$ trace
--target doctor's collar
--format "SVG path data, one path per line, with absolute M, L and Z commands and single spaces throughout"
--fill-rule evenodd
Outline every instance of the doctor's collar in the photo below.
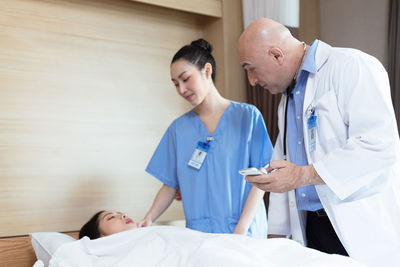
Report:
M 290 95 L 295 87 L 301 65 L 302 65 L 303 59 L 306 53 L 306 50 L 307 46 L 305 42 L 301 42 L 303 45 L 303 50 L 302 55 L 299 61 L 298 65 L 296 69 L 296 71 L 290 84 L 286 90 L 285 91 L 286 95 Z

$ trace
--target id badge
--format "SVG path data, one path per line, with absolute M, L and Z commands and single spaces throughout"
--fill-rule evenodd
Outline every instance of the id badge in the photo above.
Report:
M 316 125 L 317 117 L 315 114 L 315 110 L 313 110 L 311 115 L 308 119 L 307 123 L 308 127 L 308 133 L 309 149 L 310 153 L 315 151 L 316 149 Z
M 188 165 L 196 169 L 200 169 L 206 157 L 207 153 L 209 149 L 209 144 L 204 142 L 199 141 L 195 150 L 193 153 L 191 158 L 189 162 L 188 161 Z

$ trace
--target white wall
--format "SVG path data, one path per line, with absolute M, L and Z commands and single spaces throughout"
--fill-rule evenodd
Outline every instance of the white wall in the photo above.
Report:
M 321 37 L 322 40 L 334 46 L 345 47 L 350 47 L 359 49 L 378 58 L 387 69 L 388 61 L 387 57 L 388 35 L 388 26 L 389 0 L 320 0 Z

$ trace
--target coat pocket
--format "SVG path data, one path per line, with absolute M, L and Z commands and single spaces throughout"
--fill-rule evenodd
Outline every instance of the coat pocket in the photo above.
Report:
M 338 107 L 337 102 L 335 91 L 331 90 L 322 96 L 315 102 L 314 106 L 315 110 L 317 130 L 317 141 L 320 145 L 319 149 L 317 149 L 317 153 L 325 154 L 337 147 L 341 146 L 347 138 L 347 128 L 344 122 L 341 114 Z M 311 114 L 307 114 L 308 117 Z

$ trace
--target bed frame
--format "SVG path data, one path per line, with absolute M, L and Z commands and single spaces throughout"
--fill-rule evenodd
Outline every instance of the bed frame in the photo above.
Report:
M 7 237 L 0 238 L 0 266 L 25 267 L 32 267 L 37 259 L 36 258 L 34 251 L 31 244 L 30 235 L 23 236 Z M 79 232 L 68 232 L 64 233 L 77 239 Z

